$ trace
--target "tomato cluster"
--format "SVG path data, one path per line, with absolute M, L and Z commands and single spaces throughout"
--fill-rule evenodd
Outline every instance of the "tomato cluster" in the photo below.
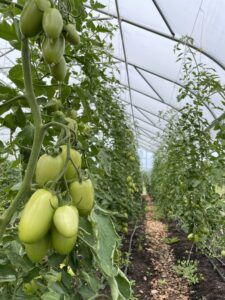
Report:
M 20 19 L 20 26 L 21 32 L 25 38 L 29 38 L 33 37 L 39 34 L 44 30 L 44 38 L 42 44 L 42 49 L 43 57 L 45 61 L 49 66 L 51 74 L 56 81 L 62 82 L 65 78 L 67 71 L 66 62 L 64 57 L 65 47 L 65 39 L 72 45 L 78 45 L 80 42 L 80 38 L 76 30 L 76 26 L 70 23 L 68 24 L 64 24 L 62 15 L 57 8 L 51 7 L 51 3 L 47 0 L 26 0 Z
M 44 154 L 38 159 L 36 170 L 36 181 L 39 187 L 33 194 L 26 204 L 21 216 L 19 224 L 19 238 L 24 244 L 27 255 L 32 262 L 39 262 L 46 254 L 50 247 L 60 254 L 65 255 L 71 252 L 76 242 L 77 238 L 79 222 L 79 216 L 85 217 L 89 215 L 93 207 L 94 199 L 94 191 L 92 183 L 90 179 L 80 181 L 81 156 L 79 152 L 71 148 L 67 150 L 67 145 L 61 145 L 61 153 L 54 157 L 50 155 Z M 62 174 L 69 185 L 69 191 L 72 202 L 66 205 L 59 206 L 59 201 L 55 192 L 47 189 L 45 185 L 50 182 L 58 181 Z

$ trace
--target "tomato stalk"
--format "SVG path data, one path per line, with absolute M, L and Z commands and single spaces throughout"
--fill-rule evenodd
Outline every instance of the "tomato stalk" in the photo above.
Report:
M 23 38 L 21 42 L 22 44 L 22 63 L 24 79 L 25 92 L 25 96 L 27 100 L 30 107 L 33 118 L 35 129 L 34 134 L 34 138 L 30 156 L 27 167 L 22 184 L 16 196 L 12 201 L 10 205 L 3 215 L 0 219 L 0 235 L 2 239 L 2 237 L 6 227 L 10 221 L 13 215 L 16 211 L 20 203 L 28 198 L 30 192 L 32 180 L 34 173 L 37 160 L 39 156 L 42 143 L 44 138 L 45 130 L 44 126 L 42 124 L 42 120 L 39 106 L 37 103 L 36 98 L 34 92 L 32 79 L 30 59 L 30 55 L 29 44 L 27 39 Z

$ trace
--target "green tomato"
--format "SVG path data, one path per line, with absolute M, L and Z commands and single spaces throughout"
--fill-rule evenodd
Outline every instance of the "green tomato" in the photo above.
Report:
M 221 252 L 221 256 L 224 257 L 225 257 L 225 250 L 222 250 Z
M 58 198 L 50 192 L 44 189 L 38 189 L 31 197 L 26 204 L 22 213 L 18 228 L 19 232 L 19 238 L 22 242 L 30 244 L 34 243 L 38 241 L 46 235 L 49 230 L 51 226 L 53 215 L 55 210 L 58 206 Z
M 43 19 L 42 24 L 44 32 L 45 32 L 46 36 L 52 39 L 57 39 L 60 35 L 62 31 L 63 27 L 63 21 L 62 16 L 59 11 L 55 8 L 49 8 L 44 11 Z
M 133 181 L 132 176 L 128 176 L 127 178 L 127 182 L 132 182 Z
M 85 216 L 89 215 L 93 207 L 94 201 L 94 189 L 92 183 L 90 179 L 81 182 L 75 181 L 71 183 L 69 189 L 73 204 L 76 206 L 81 216 Z
M 25 244 L 25 250 L 27 255 L 30 260 L 34 263 L 41 261 L 46 254 L 49 248 L 50 244 L 49 236 L 48 234 L 43 237 L 43 238 L 39 240 L 34 243 L 30 244 Z
M 43 185 L 49 181 L 53 181 L 58 177 L 64 166 L 62 157 L 59 155 L 55 157 L 45 154 L 39 158 L 39 159 L 37 163 L 36 172 L 36 180 L 37 184 L 41 187 L 43 187 Z
M 51 231 L 51 239 L 53 248 L 60 254 L 65 255 L 70 253 L 76 243 L 77 235 L 67 238 L 60 234 L 55 227 L 56 226 L 52 226 Z
M 77 235 L 79 222 L 79 216 L 77 208 L 73 206 L 66 205 L 57 208 L 54 214 L 53 221 L 56 228 L 59 233 L 65 237 L 73 237 L 71 236 Z
M 68 25 L 64 26 L 65 34 L 65 38 L 73 45 L 79 45 L 80 43 L 80 38 L 76 30 L 76 27 L 72 24 L 66 24 Z
M 135 161 L 136 160 L 134 156 L 132 155 L 130 156 L 129 157 L 130 161 Z
M 52 65 L 50 66 L 50 70 L 51 74 L 56 81 L 63 82 L 66 76 L 67 70 L 66 62 L 64 57 L 62 57 L 58 64 Z
M 126 234 L 128 234 L 128 229 L 125 225 L 122 229 L 122 232 Z
M 36 280 L 31 280 L 30 282 L 26 283 L 23 284 L 23 290 L 26 295 L 34 295 L 36 293 L 39 288 L 38 284 L 34 281 Z
M 42 30 L 42 23 L 43 11 L 39 9 L 38 4 L 40 2 L 38 2 L 34 0 L 27 0 L 22 11 L 20 18 L 20 29 L 22 33 L 26 38 L 33 37 L 40 33 Z M 42 3 L 42 7 L 46 8 L 50 8 L 51 5 L 49 1 L 45 0 L 43 0 Z
M 198 235 L 193 233 L 190 233 L 187 237 L 189 240 L 196 243 L 199 242 L 200 239 Z
M 65 50 L 65 40 L 63 36 L 60 36 L 60 37 L 54 40 L 48 38 L 44 38 L 42 45 L 42 48 L 43 56 L 47 64 L 58 64 L 62 58 Z
M 74 167 L 74 166 L 75 165 L 77 169 L 80 170 L 81 166 L 81 154 L 77 151 L 76 150 L 71 148 L 70 151 L 70 157 L 74 164 L 74 165 L 73 165 L 71 161 L 70 160 L 68 164 L 65 173 L 65 178 L 68 180 L 73 180 L 77 178 L 77 173 Z M 67 156 L 67 147 L 68 146 L 64 145 L 62 146 L 61 147 L 62 151 L 61 154 L 60 154 L 63 160 L 64 165 L 65 164 Z

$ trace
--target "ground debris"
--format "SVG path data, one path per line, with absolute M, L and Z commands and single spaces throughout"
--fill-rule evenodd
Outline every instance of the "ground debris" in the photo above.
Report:
M 153 265 L 154 271 L 154 275 L 151 279 L 151 296 L 147 299 L 168 300 L 189 300 L 189 290 L 188 283 L 182 278 L 177 275 L 174 270 L 175 260 L 172 252 L 169 245 L 166 244 L 165 239 L 167 236 L 167 226 L 160 221 L 154 218 L 154 206 L 150 198 L 147 199 L 149 208 L 147 213 L 145 229 L 147 238 L 149 241 L 150 249 L 148 245 L 148 250 L 151 254 L 151 260 Z

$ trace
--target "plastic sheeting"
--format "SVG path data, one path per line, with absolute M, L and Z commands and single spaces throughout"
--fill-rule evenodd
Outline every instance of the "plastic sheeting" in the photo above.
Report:
M 154 151 L 157 147 L 157 135 L 164 130 L 168 123 L 169 115 L 178 113 L 185 103 L 192 103 L 192 99 L 188 98 L 181 102 L 177 101 L 179 89 L 182 85 L 182 62 L 177 62 L 177 57 L 174 52 L 174 48 L 180 38 L 187 35 L 193 38 L 195 51 L 197 47 L 196 60 L 205 64 L 210 68 L 215 69 L 222 83 L 225 83 L 225 20 L 224 16 L 225 6 L 225 0 L 172 0 L 168 1 L 162 0 L 97 0 L 106 6 L 100 12 L 108 15 L 118 22 L 118 29 L 113 42 L 115 50 L 114 54 L 118 61 L 118 66 L 120 70 L 118 77 L 122 85 L 127 87 L 129 91 L 122 91 L 119 96 L 119 100 L 125 105 L 125 109 L 131 121 L 134 122 L 140 147 Z M 220 95 L 214 95 L 212 100 L 216 106 L 206 104 L 203 108 L 203 113 L 210 123 L 221 115 L 221 111 L 214 106 L 222 107 Z
M 196 60 L 205 64 L 209 67 L 215 69 L 222 83 L 225 84 L 225 20 L 224 16 L 225 6 L 224 0 L 139 0 L 97 0 L 106 7 L 94 12 L 99 16 L 108 16 L 111 23 L 118 26 L 113 38 L 114 54 L 115 61 L 120 73 L 115 73 L 122 86 L 128 88 L 118 94 L 118 99 L 124 106 L 131 123 L 135 130 L 140 147 L 154 152 L 158 145 L 157 138 L 165 129 L 171 115 L 178 114 L 184 103 L 192 103 L 192 99 L 188 98 L 181 102 L 177 101 L 179 89 L 182 85 L 182 62 L 177 62 L 177 57 L 173 50 L 180 38 L 187 35 L 193 38 L 195 51 L 197 50 Z M 7 52 L 8 44 L 1 40 L 0 59 L 1 79 L 7 81 L 4 74 L 17 58 L 17 51 Z M 204 116 L 211 122 L 220 116 L 222 111 L 217 109 L 212 105 L 203 107 Z M 215 105 L 223 108 L 221 96 L 214 94 L 212 100 Z M 87 1 L 86 9 L 89 10 Z

